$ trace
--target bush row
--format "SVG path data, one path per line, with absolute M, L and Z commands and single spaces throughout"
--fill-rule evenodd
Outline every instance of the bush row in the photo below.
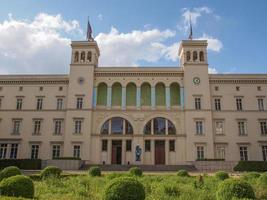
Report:
M 0 169 L 2 169 L 9 166 L 15 166 L 19 168 L 20 169 L 31 169 L 35 170 L 37 169 L 41 169 L 41 160 L 39 159 L 1 159 L 0 162 Z
M 263 172 L 267 171 L 267 161 L 241 161 L 234 167 L 234 171 L 248 171 Z

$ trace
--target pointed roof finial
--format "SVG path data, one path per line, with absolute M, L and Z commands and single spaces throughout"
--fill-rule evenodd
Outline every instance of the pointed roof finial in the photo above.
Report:
M 190 29 L 189 32 L 190 30 L 189 35 L 188 39 L 191 40 L 193 39 L 193 33 L 191 19 L 191 13 L 190 15 L 190 25 L 189 23 L 190 28 L 189 26 Z
M 89 21 L 89 17 L 88 16 L 87 30 L 87 39 L 88 41 L 92 41 L 93 40 L 92 33 L 92 29 Z

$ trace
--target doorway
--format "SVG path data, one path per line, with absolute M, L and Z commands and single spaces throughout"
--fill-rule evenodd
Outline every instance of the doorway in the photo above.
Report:
M 122 141 L 120 140 L 113 140 L 112 143 L 112 154 L 111 158 L 112 156 L 111 164 L 121 164 L 122 162 Z
M 158 165 L 164 165 L 165 163 L 165 141 L 163 140 L 156 140 L 155 143 L 155 164 Z

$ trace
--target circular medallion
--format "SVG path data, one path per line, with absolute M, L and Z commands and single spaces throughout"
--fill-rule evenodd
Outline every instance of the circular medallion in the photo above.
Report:
M 78 80 L 78 81 L 79 84 L 83 84 L 84 82 L 84 78 L 83 77 L 79 77 Z
M 200 84 L 200 78 L 198 77 L 194 77 L 193 79 L 193 83 L 196 85 Z

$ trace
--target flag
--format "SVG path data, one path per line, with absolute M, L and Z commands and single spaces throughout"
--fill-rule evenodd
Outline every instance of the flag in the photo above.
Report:
M 88 18 L 87 31 L 87 40 L 91 40 L 92 38 L 92 29 Z

